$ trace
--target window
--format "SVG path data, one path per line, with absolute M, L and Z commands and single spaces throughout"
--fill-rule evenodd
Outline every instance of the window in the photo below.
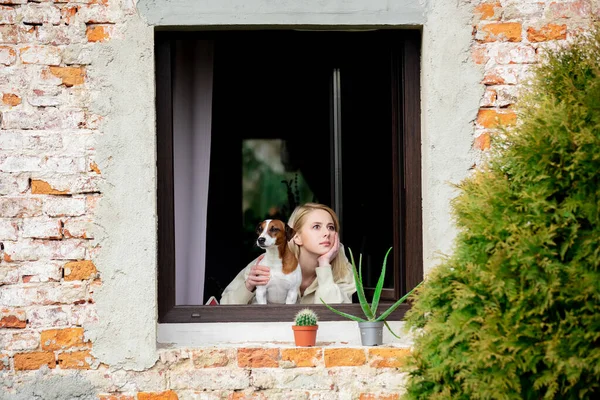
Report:
M 374 287 L 387 248 L 394 247 L 388 262 L 383 302 L 393 302 L 422 280 L 421 172 L 420 147 L 420 31 L 391 29 L 349 32 L 261 30 L 251 31 L 155 32 L 158 158 L 159 322 L 273 321 L 289 320 L 301 305 L 233 306 L 202 306 L 211 295 L 218 299 L 225 286 L 256 256 L 254 227 L 265 217 L 281 216 L 285 220 L 296 202 L 317 201 L 333 207 L 341 221 L 340 241 L 356 255 L 363 253 L 363 273 L 366 286 Z M 343 319 L 319 305 L 321 320 Z M 358 303 L 338 307 L 352 313 L 360 313 Z M 392 318 L 400 319 L 407 307 L 400 307 Z M 267 307 L 268 312 L 247 312 L 254 307 Z

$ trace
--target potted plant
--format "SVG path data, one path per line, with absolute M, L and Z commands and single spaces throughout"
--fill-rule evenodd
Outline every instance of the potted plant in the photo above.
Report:
M 362 253 L 359 258 L 359 265 L 357 269 L 351 249 L 349 248 L 351 260 L 359 302 L 365 318 L 356 316 L 337 310 L 326 303 L 321 298 L 321 302 L 330 310 L 344 317 L 358 322 L 361 334 L 361 343 L 365 346 L 373 346 L 382 344 L 383 325 L 387 327 L 391 334 L 398 338 L 400 337 L 394 333 L 387 322 L 386 319 L 398 306 L 404 302 L 421 283 L 420 283 L 408 293 L 392 305 L 384 312 L 377 316 L 377 314 L 380 297 L 383 288 L 387 259 L 392 247 L 390 247 L 385 256 L 382 267 L 381 273 L 374 292 L 372 302 L 370 305 L 366 299 L 362 279 Z
M 308 308 L 303 308 L 295 315 L 295 323 L 292 327 L 294 334 L 295 342 L 296 346 L 314 346 L 316 342 L 316 337 L 318 326 L 318 316 L 314 311 Z

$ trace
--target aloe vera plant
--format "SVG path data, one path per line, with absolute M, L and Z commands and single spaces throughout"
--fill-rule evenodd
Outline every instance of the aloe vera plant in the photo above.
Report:
M 364 290 L 362 279 L 362 253 L 359 257 L 359 264 L 357 269 L 351 248 L 349 248 L 351 261 L 359 302 L 364 314 L 364 318 L 346 313 L 335 309 L 329 305 L 321 298 L 321 302 L 329 309 L 339 315 L 354 321 L 361 322 L 374 322 L 383 321 L 385 325 L 388 329 L 395 337 L 400 338 L 392 330 L 385 319 L 403 303 L 422 282 L 388 308 L 388 309 L 379 315 L 377 315 L 380 297 L 382 292 L 386 269 L 387 259 L 392 247 L 390 247 L 386 253 L 383 262 L 381 273 L 374 292 L 373 299 L 371 304 L 367 301 Z

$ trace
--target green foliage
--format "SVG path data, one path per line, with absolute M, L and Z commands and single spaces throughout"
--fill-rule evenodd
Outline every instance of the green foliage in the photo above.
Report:
M 295 326 L 312 326 L 317 325 L 318 321 L 318 317 L 316 313 L 312 310 L 308 308 L 304 308 L 297 313 L 295 317 Z
M 329 309 L 335 313 L 349 319 L 359 322 L 367 322 L 384 321 L 387 328 L 394 336 L 400 338 L 391 329 L 385 320 L 393 311 L 409 297 L 416 288 L 414 288 L 407 294 L 397 301 L 384 312 L 377 316 L 377 311 L 384 282 L 387 260 L 389 254 L 392 249 L 391 246 L 386 253 L 383 262 L 381 274 L 374 292 L 372 303 L 370 305 L 366 299 L 362 277 L 362 253 L 359 257 L 359 265 L 357 269 L 353 254 L 350 248 L 349 249 L 351 260 L 359 302 L 363 311 L 365 318 L 356 316 L 337 310 L 329 305 L 321 298 L 321 302 Z
M 487 164 L 457 186 L 459 195 L 451 202 L 458 233 L 453 251 L 430 274 L 416 293 L 414 305 L 407 315 L 407 326 L 417 334 L 409 368 L 406 399 L 591 399 L 600 396 L 600 30 L 591 37 L 579 37 L 568 47 L 547 53 L 524 97 L 518 104 L 519 125 L 512 129 L 505 129 L 492 146 L 494 150 Z

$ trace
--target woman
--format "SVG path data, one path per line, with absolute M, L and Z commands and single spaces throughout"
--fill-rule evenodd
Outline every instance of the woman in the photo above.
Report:
M 321 304 L 321 298 L 328 303 L 351 303 L 353 294 L 356 290 L 351 266 L 339 241 L 339 222 L 335 213 L 332 209 L 324 205 L 315 203 L 307 203 L 295 208 L 287 224 L 294 229 L 295 234 L 288 244 L 297 257 L 302 273 L 302 281 L 299 292 L 299 303 L 308 304 Z M 220 304 L 248 304 L 254 302 L 254 293 L 256 286 L 266 284 L 269 280 L 269 268 L 259 264 L 263 256 L 260 256 L 243 269 L 225 289 L 222 295 Z

